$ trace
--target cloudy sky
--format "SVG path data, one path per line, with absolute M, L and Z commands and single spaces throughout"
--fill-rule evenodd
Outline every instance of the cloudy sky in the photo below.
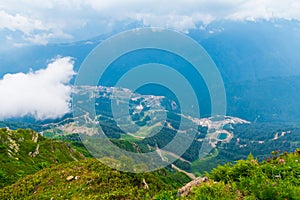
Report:
M 199 24 L 207 24 L 213 21 L 222 19 L 239 20 L 274 19 L 272 18 L 295 19 L 300 20 L 300 1 L 296 0 L 192 0 L 108 0 L 43 0 L 42 2 L 38 0 L 10 0 L 10 1 L 0 1 L 0 42 L 4 45 L 22 46 L 28 44 L 46 44 L 50 42 L 57 42 L 76 41 L 85 39 L 117 29 L 126 29 L 126 27 L 143 26 L 153 26 L 164 27 L 186 32 L 190 29 L 197 28 Z
M 78 41 L 88 39 L 102 34 L 121 31 L 131 28 L 149 26 L 168 28 L 187 33 L 191 29 L 198 29 L 216 20 L 248 20 L 255 21 L 259 19 L 269 20 L 274 19 L 300 20 L 300 1 L 296 0 L 182 0 L 57 0 L 10 0 L 8 1 L 0 1 L 0 53 L 10 48 L 17 49 L 22 46 L 35 45 L 45 45 L 51 43 Z M 69 57 L 52 59 L 43 69 L 26 73 L 7 74 L 0 78 L 0 121 L 7 118 L 31 115 L 38 119 L 57 118 L 70 111 L 71 88 L 69 82 L 74 74 L 73 68 L 74 64 L 73 59 Z

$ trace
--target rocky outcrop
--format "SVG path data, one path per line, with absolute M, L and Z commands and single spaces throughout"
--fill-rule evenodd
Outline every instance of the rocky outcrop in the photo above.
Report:
M 30 152 L 27 154 L 33 158 L 36 157 L 39 153 L 39 145 L 38 143 L 34 152 Z
M 187 196 L 191 190 L 195 187 L 197 187 L 203 183 L 204 182 L 208 181 L 208 177 L 197 177 L 197 178 L 188 183 L 184 186 L 182 188 L 178 189 L 178 194 L 176 195 L 181 196 Z
M 17 141 L 16 141 L 12 138 L 12 134 L 10 130 L 6 128 L 7 134 L 8 132 L 7 137 L 7 139 L 9 143 L 8 146 L 7 153 L 8 151 L 8 156 L 9 156 L 16 159 L 17 160 L 19 160 L 19 158 L 17 157 L 19 150 L 20 145 L 19 145 Z
M 37 143 L 39 134 L 36 132 L 32 132 L 32 141 L 35 143 Z
M 143 188 L 148 190 L 149 188 L 148 184 L 146 183 L 145 179 L 142 180 Z

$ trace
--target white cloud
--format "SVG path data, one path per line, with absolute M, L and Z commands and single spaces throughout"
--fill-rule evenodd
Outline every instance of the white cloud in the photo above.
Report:
M 227 19 L 234 20 L 249 20 L 264 19 L 268 20 L 273 18 L 292 19 L 300 20 L 300 1 L 294 0 L 288 0 L 284 1 L 280 0 L 175 0 L 171 1 L 165 0 L 143 0 L 145 1 L 135 0 L 121 1 L 117 0 L 105 1 L 87 0 L 86 3 L 88 5 L 93 9 L 110 17 L 116 19 L 134 19 L 142 21 L 145 25 L 166 27 L 175 29 L 181 31 L 185 31 L 189 29 L 195 28 L 196 24 L 200 22 L 207 24 L 215 20 Z
M 284 1 L 276 0 L 252 0 L 250 1 L 246 1 L 239 5 L 238 9 L 235 12 L 229 13 L 224 17 L 228 19 L 239 20 L 245 20 L 245 19 L 249 20 L 264 19 L 268 20 L 274 18 L 288 19 L 287 20 L 293 19 L 300 20 L 300 11 L 299 13 L 300 6 L 300 2 L 295 0 L 288 0 Z
M 51 39 L 61 37 L 59 38 L 71 39 L 72 37 L 72 36 L 59 31 L 54 31 L 56 32 L 48 33 L 43 33 L 27 35 L 27 38 L 26 36 L 25 41 L 29 41 L 31 43 L 35 44 L 44 45 L 48 44 L 49 40 Z
M 25 33 L 25 34 L 29 34 L 31 32 L 35 30 L 45 30 L 48 28 L 39 20 L 34 20 L 23 16 L 19 14 L 13 15 L 11 15 L 5 12 L 0 10 L 0 29 L 4 29 L 4 28 L 8 29 L 12 31 L 16 31 L 18 30 Z
M 60 117 L 69 112 L 70 112 L 71 88 L 69 83 L 74 74 L 73 67 L 74 63 L 70 57 L 65 57 L 63 58 L 58 58 L 49 63 L 46 69 L 42 69 L 34 72 L 11 74 L 6 74 L 0 81 L 0 92 L 1 96 L 0 101 L 0 120 L 16 117 L 32 116 L 38 119 L 44 119 Z
M 200 23 L 208 24 L 214 20 L 213 16 L 212 16 L 208 14 L 198 14 L 198 13 L 187 15 L 177 15 L 173 14 L 169 15 L 157 15 L 149 13 L 136 13 L 130 16 L 131 18 L 142 22 L 144 26 L 160 27 L 172 29 L 182 32 L 187 33 L 189 29 L 194 29 L 198 28 L 196 23 L 202 22 Z
M 0 3 L 0 28 L 5 27 L 11 30 L 20 30 L 24 32 L 34 34 L 27 37 L 27 41 L 44 44 L 55 38 L 64 39 L 70 39 L 70 35 L 74 36 L 76 40 L 85 39 L 104 33 L 120 26 L 133 22 L 140 21 L 146 26 L 164 27 L 174 29 L 185 32 L 189 29 L 195 28 L 199 22 L 207 24 L 215 20 L 225 19 L 236 20 L 243 20 L 270 19 L 275 18 L 300 20 L 300 1 L 296 0 L 206 0 L 136 0 L 112 0 L 108 1 L 104 0 L 44 0 L 42 4 L 37 0 L 28 1 L 26 0 L 12 0 Z M 36 33 L 37 30 L 44 33 Z
M 34 44 L 39 44 L 43 45 L 47 44 L 49 39 L 54 38 L 64 38 L 66 39 L 71 38 L 71 35 L 66 34 L 61 30 L 54 25 L 47 23 L 44 22 L 38 19 L 31 18 L 24 15 L 18 14 L 12 15 L 2 10 L 0 10 L 0 30 L 6 29 L 14 32 L 18 31 L 24 34 L 23 35 L 24 40 Z M 7 40 L 11 40 L 11 38 L 6 37 Z

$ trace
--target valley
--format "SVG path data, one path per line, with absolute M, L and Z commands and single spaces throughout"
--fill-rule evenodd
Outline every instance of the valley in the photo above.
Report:
M 91 118 L 89 112 L 82 110 L 85 115 L 74 117 L 68 116 L 59 121 L 43 124 L 36 130 L 41 130 L 40 134 L 45 137 L 66 141 L 79 146 L 85 155 L 91 156 L 85 148 L 86 144 L 82 143 L 81 138 L 87 136 L 92 137 L 98 134 L 98 131 L 104 132 L 107 138 L 120 148 L 129 151 L 142 153 L 156 151 L 158 152 L 162 160 L 168 162 L 168 158 L 177 160 L 174 165 L 181 170 L 199 175 L 211 170 L 219 164 L 223 164 L 241 159 L 245 159 L 251 153 L 260 160 L 266 159 L 274 148 L 283 151 L 294 151 L 298 146 L 300 127 L 296 125 L 283 123 L 271 123 L 266 124 L 258 123 L 253 123 L 236 117 L 224 116 L 217 116 L 206 118 L 197 118 L 180 114 L 177 109 L 173 111 L 175 102 L 165 97 L 160 96 L 135 94 L 131 91 L 127 89 L 107 87 L 102 86 L 100 87 L 87 87 L 75 89 L 74 91 L 83 95 L 88 95 L 88 102 L 94 97 L 96 102 L 95 108 L 97 115 Z M 182 155 L 178 155 L 171 149 L 164 148 L 172 139 L 176 133 L 183 136 L 192 131 L 195 133 L 193 141 L 187 151 Z M 118 112 L 119 118 L 113 118 L 112 112 L 109 105 L 114 103 L 118 102 L 118 106 L 123 107 L 130 106 L 129 116 L 125 109 Z M 181 129 L 178 130 L 178 123 L 181 123 Z M 129 98 L 129 104 L 124 100 Z M 160 122 L 164 119 L 165 123 Z M 84 100 L 80 103 L 84 104 Z

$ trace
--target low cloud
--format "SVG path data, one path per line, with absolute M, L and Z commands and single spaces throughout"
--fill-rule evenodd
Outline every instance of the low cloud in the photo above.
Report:
M 0 81 L 0 92 L 1 96 L 0 101 L 0 120 L 27 116 L 31 116 L 39 120 L 50 119 L 61 117 L 70 111 L 70 105 L 72 88 L 69 84 L 70 81 L 75 74 L 73 70 L 74 63 L 71 57 L 65 57 L 61 58 L 57 58 L 48 64 L 46 68 L 33 72 L 26 73 L 6 74 Z

